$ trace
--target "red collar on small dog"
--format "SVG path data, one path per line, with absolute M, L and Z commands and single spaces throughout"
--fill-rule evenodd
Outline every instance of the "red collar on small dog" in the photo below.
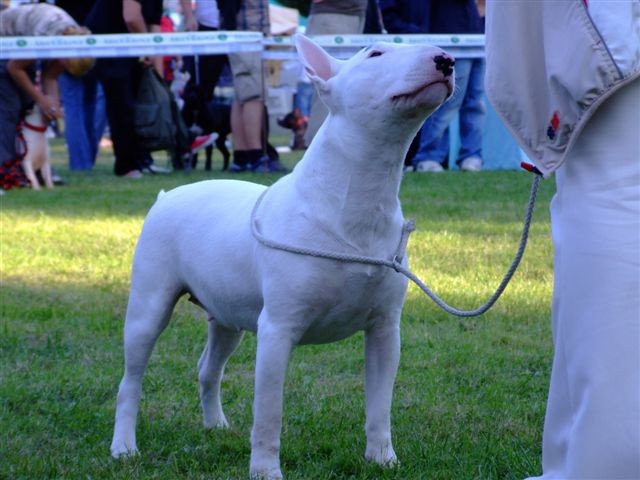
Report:
M 22 125 L 22 126 L 28 129 L 39 132 L 44 132 L 47 130 L 48 126 L 49 125 L 45 124 L 41 126 L 37 126 L 29 123 L 23 120 Z

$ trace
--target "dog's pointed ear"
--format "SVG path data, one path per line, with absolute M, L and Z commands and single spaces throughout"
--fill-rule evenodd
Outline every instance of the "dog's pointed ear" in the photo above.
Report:
M 324 49 L 307 37 L 297 33 L 294 37 L 294 41 L 298 54 L 300 60 L 308 76 L 317 86 L 321 90 L 326 87 L 326 82 L 336 75 L 344 62 L 329 55 Z

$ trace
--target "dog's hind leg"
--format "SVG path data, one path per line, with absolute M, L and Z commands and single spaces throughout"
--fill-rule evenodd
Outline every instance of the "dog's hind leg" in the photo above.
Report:
M 217 138 L 215 142 L 216 146 L 220 151 L 223 157 L 223 164 L 222 171 L 228 170 L 231 155 L 229 150 L 226 145 L 226 136 L 221 135 Z
M 117 458 L 137 453 L 135 428 L 142 388 L 142 378 L 157 338 L 167 325 L 172 311 L 179 295 L 177 290 L 173 295 L 166 289 L 158 288 L 158 285 L 148 281 L 137 283 L 146 285 L 138 290 L 134 276 L 125 322 L 124 335 L 125 371 L 118 390 L 113 441 L 111 445 L 111 455 Z M 156 286 L 152 291 L 149 285 Z
M 204 427 L 209 428 L 228 428 L 228 423 L 223 412 L 220 393 L 221 382 L 227 360 L 235 350 L 243 336 L 243 330 L 230 329 L 221 325 L 214 319 L 210 319 L 208 330 L 208 341 L 198 363 L 198 376 L 200 387 L 200 397 L 204 420 Z
M 205 171 L 211 171 L 212 167 L 212 163 L 213 147 L 214 146 L 210 145 L 205 148 Z
M 54 188 L 53 176 L 52 173 L 51 166 L 48 162 L 46 164 L 42 166 L 41 171 L 44 182 L 47 188 L 52 189 L 50 188 Z
M 43 156 L 42 161 L 41 173 L 45 184 L 47 188 L 54 188 L 52 169 L 50 161 L 50 149 L 48 141 L 45 140 L 42 154 Z

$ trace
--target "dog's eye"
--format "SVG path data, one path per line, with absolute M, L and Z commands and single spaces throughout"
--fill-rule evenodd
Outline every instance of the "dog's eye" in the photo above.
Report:
M 383 53 L 381 51 L 373 50 L 368 56 L 368 58 L 377 57 L 382 55 Z

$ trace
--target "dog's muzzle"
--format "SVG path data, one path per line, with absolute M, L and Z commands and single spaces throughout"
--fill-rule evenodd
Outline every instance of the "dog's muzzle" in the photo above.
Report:
M 455 60 L 451 57 L 443 55 L 439 55 L 434 57 L 434 61 L 436 64 L 436 70 L 441 71 L 445 77 L 451 76 L 453 72 L 453 68 L 455 64 Z

